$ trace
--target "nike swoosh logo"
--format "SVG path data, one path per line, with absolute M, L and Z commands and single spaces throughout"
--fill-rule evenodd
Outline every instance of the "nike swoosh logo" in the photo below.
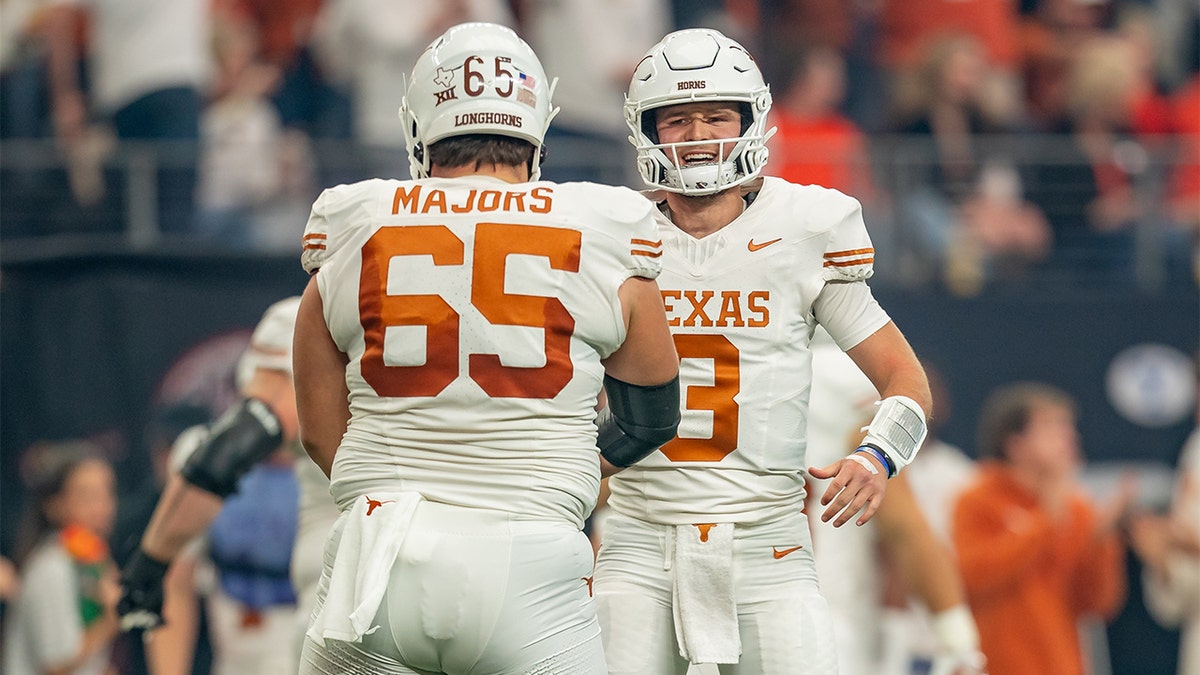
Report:
M 773 555 L 775 559 L 780 559 L 802 548 L 802 546 L 795 546 L 781 550 L 777 547 L 773 547 Z
M 754 252 L 769 246 L 782 240 L 782 238 L 777 238 L 775 239 L 761 243 L 756 243 L 752 240 L 749 241 L 747 247 L 750 252 Z

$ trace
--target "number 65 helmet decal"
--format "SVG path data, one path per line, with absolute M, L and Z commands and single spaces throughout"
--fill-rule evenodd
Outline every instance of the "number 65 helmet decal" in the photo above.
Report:
M 465 23 L 453 27 L 434 41 L 420 56 L 408 80 L 400 115 L 404 128 L 413 179 L 428 177 L 430 159 L 425 149 L 441 139 L 464 134 L 497 134 L 526 140 L 535 147 L 530 180 L 538 180 L 545 133 L 557 110 L 551 106 L 551 97 L 556 81 L 549 82 L 534 51 L 511 28 L 489 23 Z
M 749 181 L 758 176 L 767 160 L 766 142 L 775 130 L 766 131 L 766 120 L 772 99 L 758 67 L 749 53 L 738 43 L 713 29 L 688 29 L 671 33 L 650 49 L 635 69 L 624 104 L 625 120 L 632 133 L 630 140 L 637 149 L 638 170 L 646 183 L 660 189 L 691 195 L 712 194 Z M 712 145 L 713 141 L 659 144 L 653 109 L 680 104 L 705 101 L 728 101 L 737 103 L 742 117 L 741 136 L 721 144 L 722 159 L 710 164 L 680 167 L 673 159 L 686 147 L 703 144 Z

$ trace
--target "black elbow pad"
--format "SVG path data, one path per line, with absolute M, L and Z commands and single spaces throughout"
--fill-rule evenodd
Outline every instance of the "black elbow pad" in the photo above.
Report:
M 280 446 L 283 440 L 281 423 L 268 405 L 258 399 L 247 398 L 232 407 L 214 424 L 207 439 L 189 456 L 180 473 L 185 480 L 199 488 L 223 498 L 236 491 L 238 481 L 255 464 Z
M 608 401 L 608 409 L 611 414 L 598 421 L 599 430 L 597 443 L 602 456 L 614 466 L 625 468 L 639 461 L 675 437 L 680 420 L 680 392 L 678 376 L 664 384 L 652 386 L 633 385 L 611 377 L 606 374 L 604 380 Z

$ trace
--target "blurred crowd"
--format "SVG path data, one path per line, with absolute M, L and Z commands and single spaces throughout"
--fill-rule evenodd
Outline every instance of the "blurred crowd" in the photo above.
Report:
M 227 246 L 291 253 L 319 188 L 375 175 L 405 176 L 403 136 L 398 119 L 403 77 L 427 42 L 454 22 L 484 20 L 514 26 L 543 57 L 561 110 L 551 129 L 545 177 L 554 180 L 590 180 L 639 186 L 620 109 L 628 76 L 647 46 L 672 28 L 710 25 L 738 39 L 756 55 L 775 96 L 769 173 L 836 188 L 860 199 L 879 249 L 879 281 L 935 282 L 969 295 L 993 280 L 1020 281 L 1035 273 L 1059 281 L 1154 286 L 1195 279 L 1200 209 L 1200 65 L 1197 6 L 1192 0 L 772 0 L 639 1 L 461 0 L 434 3 L 387 0 L 180 0 L 5 0 L 0 6 L 0 135 L 9 149 L 0 165 L 5 238 L 65 232 L 140 232 L 134 243 L 181 235 Z M 50 160 L 31 161 L 25 150 L 52 147 Z M 53 144 L 21 144 L 26 139 L 53 139 Z

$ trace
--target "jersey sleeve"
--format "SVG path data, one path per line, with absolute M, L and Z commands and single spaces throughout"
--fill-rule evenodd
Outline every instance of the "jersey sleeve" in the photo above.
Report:
M 374 181 L 367 181 L 350 185 L 341 185 L 323 190 L 313 205 L 302 238 L 302 248 L 301 261 L 306 272 L 313 275 L 332 254 L 338 245 L 339 223 L 345 224 L 356 209 L 362 205 L 361 197 Z
M 630 275 L 651 279 L 656 279 L 662 271 L 662 240 L 659 234 L 659 222 L 666 222 L 664 217 L 652 203 L 647 201 L 646 204 L 649 208 L 631 229 L 630 246 Z M 639 194 L 636 199 L 643 199 Z
M 589 183 L 572 184 L 585 189 L 584 202 L 592 205 L 592 213 L 600 217 L 595 220 L 605 231 L 605 235 L 613 240 L 626 273 L 626 278 L 633 276 L 656 280 L 662 269 L 662 241 L 659 232 L 659 213 L 654 203 L 639 193 L 624 187 L 603 186 Z
M 874 249 L 869 237 L 862 214 L 861 204 L 855 199 L 834 191 L 830 191 L 830 215 L 833 221 L 827 235 L 825 250 L 823 254 L 822 279 L 827 282 L 840 281 L 863 281 L 873 276 Z

